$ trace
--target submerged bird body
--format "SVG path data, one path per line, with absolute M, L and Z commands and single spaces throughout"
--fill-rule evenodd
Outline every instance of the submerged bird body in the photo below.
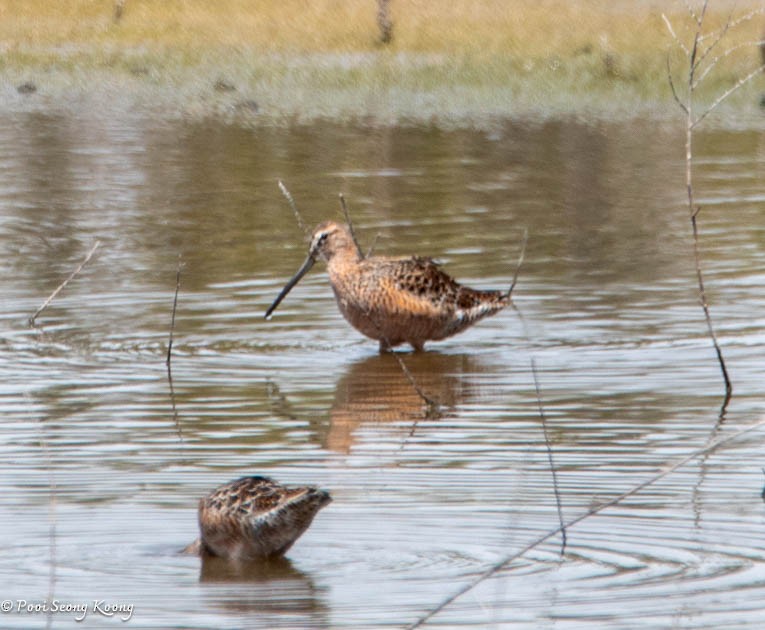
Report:
M 331 501 L 328 492 L 312 487 L 285 487 L 266 477 L 252 476 L 242 478 L 219 487 L 207 496 L 200 500 L 198 514 L 201 537 L 185 551 L 202 555 L 221 557 L 237 561 L 249 561 L 283 555 L 305 531 L 310 525 L 317 512 Z
M 286 295 L 312 266 L 317 258 L 326 261 L 330 281 L 340 310 L 347 321 L 362 334 L 378 341 L 382 351 L 407 342 L 416 350 L 421 350 L 426 341 L 445 339 L 462 331 L 481 319 L 500 311 L 510 303 L 510 293 L 499 291 L 481 291 L 462 286 L 440 269 L 432 259 L 420 257 L 363 257 L 357 249 L 350 231 L 346 226 L 333 222 L 323 222 L 314 231 L 308 257 L 301 268 L 285 287 L 266 313 L 267 318 Z

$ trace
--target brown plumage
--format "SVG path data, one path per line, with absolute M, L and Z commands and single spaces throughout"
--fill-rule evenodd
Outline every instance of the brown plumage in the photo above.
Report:
M 461 285 L 440 269 L 432 259 L 420 257 L 397 258 L 391 257 L 363 257 L 358 250 L 348 227 L 329 220 L 319 225 L 313 232 L 308 257 L 295 275 L 287 284 L 266 313 L 267 319 L 287 294 L 311 268 L 317 259 L 324 259 L 340 311 L 349 323 L 361 333 L 380 342 L 381 352 L 406 342 L 416 350 L 421 350 L 426 341 L 445 339 L 464 330 L 484 317 L 495 314 L 510 303 L 510 292 L 475 290 Z
M 221 557 L 237 561 L 249 561 L 283 555 L 310 525 L 317 512 L 332 500 L 328 492 L 312 487 L 291 487 L 283 486 L 267 477 L 252 476 L 241 478 L 221 486 L 200 500 L 198 514 L 201 537 L 186 548 L 185 552 Z

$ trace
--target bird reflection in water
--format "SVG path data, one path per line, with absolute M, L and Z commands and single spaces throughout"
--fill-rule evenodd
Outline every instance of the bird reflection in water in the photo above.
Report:
M 200 538 L 184 549 L 183 553 L 199 555 L 201 559 L 200 582 L 223 584 L 230 583 L 230 587 L 203 592 L 211 604 L 229 613 L 257 614 L 267 628 L 269 614 L 274 616 L 272 627 L 279 624 L 285 615 L 292 619 L 297 615 L 306 617 L 297 625 L 301 627 L 325 627 L 328 614 L 324 596 L 308 575 L 294 567 L 283 555 L 310 525 L 317 512 L 332 501 L 327 492 L 313 487 L 284 486 L 267 477 L 249 476 L 221 485 L 199 501 Z M 247 582 L 246 590 L 235 586 Z
M 330 412 L 330 422 L 320 440 L 324 447 L 336 452 L 350 453 L 355 441 L 354 434 L 361 425 L 380 423 L 414 423 L 429 416 L 427 405 L 403 372 L 401 367 L 394 357 L 388 354 L 370 356 L 350 366 L 337 383 L 334 400 Z M 438 402 L 441 416 L 448 415 L 449 411 L 469 398 L 471 388 L 467 375 L 482 369 L 474 356 L 431 353 L 415 353 L 406 357 L 406 365 L 419 389 Z M 409 434 L 410 428 L 401 427 L 402 434 Z
M 287 557 L 276 557 L 256 562 L 238 563 L 214 556 L 202 556 L 200 582 L 217 586 L 214 590 L 205 590 L 202 595 L 212 607 L 218 608 L 226 613 L 257 614 L 264 627 L 281 627 L 286 617 L 296 627 L 328 627 L 328 612 L 325 589 L 317 587 L 310 575 L 294 567 Z M 273 616 L 273 623 L 269 624 L 269 616 Z

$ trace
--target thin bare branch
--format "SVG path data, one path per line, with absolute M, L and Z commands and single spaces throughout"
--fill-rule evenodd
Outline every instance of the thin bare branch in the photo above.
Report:
M 567 534 L 563 514 L 557 476 L 557 471 L 555 466 L 552 447 L 547 428 L 546 416 L 543 405 L 536 364 L 534 357 L 532 355 L 531 360 L 531 366 L 535 389 L 539 414 L 541 421 L 543 432 L 553 483 L 553 487 L 561 533 L 561 548 L 560 555 L 564 556 L 567 543 Z
M 692 127 L 694 128 L 699 124 L 725 100 L 731 95 L 765 70 L 765 64 L 763 64 L 753 70 L 734 85 L 722 94 L 699 116 L 692 122 Z
M 427 411 L 426 415 L 430 417 L 435 417 L 440 415 L 440 403 L 436 400 L 428 396 L 424 392 L 419 386 L 411 372 L 398 352 L 394 351 L 392 346 L 387 338 L 382 335 L 382 329 L 378 322 L 368 310 L 367 316 L 372 324 L 373 324 L 380 334 L 382 338 L 381 346 L 386 345 L 390 353 L 394 356 L 406 378 L 414 390 L 426 406 Z
M 667 70 L 669 83 L 673 96 L 676 102 L 682 110 L 687 116 L 688 113 L 688 109 L 686 105 L 682 102 L 676 90 L 671 70 L 670 58 L 669 51 L 666 58 Z
M 183 444 L 183 437 L 179 414 L 177 408 L 172 372 L 170 365 L 168 363 L 167 368 L 168 381 L 170 392 L 173 421 L 180 443 Z
M 696 271 L 699 290 L 699 298 L 704 314 L 709 334 L 713 344 L 724 380 L 725 384 L 725 395 L 721 410 L 720 415 L 723 416 L 732 395 L 732 385 L 717 337 L 714 329 L 706 296 L 703 274 L 701 268 L 701 261 L 697 220 L 698 214 L 701 208 L 697 207 L 691 217 L 693 237 L 695 267 Z
M 385 346 L 398 363 L 404 375 L 416 393 L 426 406 L 426 417 L 439 417 L 441 414 L 441 407 L 439 401 L 428 396 L 420 387 L 403 359 L 398 352 L 394 351 L 390 342 L 382 333 L 382 329 L 379 323 L 369 310 L 365 312 L 369 320 L 375 327 L 382 338 L 381 347 Z M 417 421 L 415 420 L 410 433 L 410 437 L 413 434 Z M 357 303 L 358 308 L 362 306 Z
M 692 502 L 694 514 L 694 526 L 698 527 L 701 519 L 702 511 L 700 492 L 701 494 L 701 488 L 708 473 L 708 460 L 711 453 L 706 453 L 700 457 L 698 464 L 699 471 L 698 478 L 694 485 L 692 497 Z M 707 438 L 706 445 L 715 440 L 724 426 L 727 402 L 727 399 L 721 408 L 716 421 Z
M 40 432 L 40 445 L 46 464 L 48 474 L 49 492 L 48 517 L 49 523 L 49 564 L 48 587 L 48 597 L 47 601 L 50 602 L 54 600 L 57 578 L 56 573 L 57 539 L 57 487 L 54 474 L 52 457 L 45 434 L 45 426 L 44 422 L 41 418 L 38 425 Z M 46 620 L 46 630 L 52 628 L 53 611 L 48 609 Z
M 693 86 L 691 87 L 695 90 L 703 81 L 710 71 L 714 69 L 718 63 L 726 58 L 735 51 L 752 46 L 756 46 L 760 47 L 765 46 L 765 39 L 761 40 L 744 42 L 727 49 L 719 55 L 712 59 L 709 64 L 700 75 L 696 78 Z
M 750 20 L 756 16 L 760 14 L 765 14 L 765 7 L 761 7 L 750 12 L 731 22 L 727 25 L 729 30 L 736 27 L 740 24 Z M 717 31 L 713 31 L 708 33 L 707 33 L 700 36 L 699 41 L 704 41 L 708 38 L 713 37 L 719 32 Z
M 379 322 L 367 308 L 366 313 L 369 320 L 377 330 L 382 340 L 380 343 L 381 350 L 384 347 L 388 349 L 389 353 L 393 355 L 410 384 L 426 406 L 428 416 L 436 417 L 440 415 L 440 405 L 438 401 L 426 395 L 417 383 L 414 377 L 399 354 L 394 351 L 389 339 L 384 336 L 382 332 L 382 328 Z M 361 304 L 357 303 L 357 307 L 361 309 L 365 308 Z
M 174 338 L 174 333 L 176 314 L 178 297 L 180 286 L 182 264 L 179 256 L 179 258 L 176 276 L 176 283 L 173 303 L 170 332 L 166 358 L 166 364 L 169 368 L 171 363 L 172 349 Z
M 271 404 L 271 412 L 278 417 L 294 421 L 299 419 L 298 415 L 291 410 L 289 402 L 287 398 L 281 391 L 277 383 L 266 377 L 266 395 Z
M 436 400 L 427 396 L 419 386 L 402 358 L 398 352 L 393 351 L 389 352 L 394 356 L 408 381 L 418 395 L 426 405 L 427 411 L 426 415 L 429 417 L 436 417 L 440 415 L 440 403 Z M 413 433 L 414 427 L 413 425 L 412 432 Z
M 693 79 L 697 66 L 697 62 L 699 47 L 699 42 L 703 27 L 703 23 L 708 5 L 708 0 L 705 0 L 703 4 L 701 13 L 696 19 L 697 26 L 689 59 L 689 85 L 693 85 Z
M 176 277 L 176 283 L 173 304 L 171 322 L 166 360 L 166 367 L 170 393 L 174 424 L 176 428 L 180 442 L 182 443 L 183 439 L 179 416 L 177 409 L 171 364 L 172 352 L 178 297 L 180 286 L 182 264 L 179 256 Z
M 700 31 L 697 31 L 694 37 L 693 45 L 691 51 L 689 58 L 689 85 L 693 85 L 693 81 L 696 69 L 697 68 L 696 61 L 698 50 L 699 43 L 698 38 Z
M 684 0 L 684 4 L 688 12 L 691 17 L 697 24 L 698 25 L 700 25 L 700 19 L 699 17 L 693 9 L 688 0 Z
M 702 29 L 702 27 L 704 19 L 708 6 L 709 0 L 704 0 L 704 1 L 701 13 L 697 21 L 699 33 Z
M 736 86 L 722 94 L 703 114 L 694 118 L 694 92 L 700 81 L 695 79 L 696 72 L 704 59 L 730 29 L 732 23 L 730 15 L 722 30 L 718 33 L 719 37 L 699 55 L 699 46 L 702 39 L 703 22 L 709 1 L 705 0 L 701 12 L 696 21 L 697 26 L 693 38 L 693 44 L 689 58 L 687 81 L 687 100 L 682 104 L 675 90 L 669 62 L 668 63 L 668 75 L 675 99 L 684 111 L 686 124 L 685 163 L 688 210 L 692 226 L 693 251 L 700 303 L 702 307 L 709 334 L 716 353 L 725 386 L 725 393 L 721 411 L 721 418 L 724 414 L 732 394 L 732 386 L 722 352 L 715 334 L 707 301 L 701 264 L 698 227 L 697 221 L 700 209 L 694 202 L 693 179 L 693 130 L 712 110 L 736 89 L 753 77 L 756 72 L 738 82 Z M 707 70 L 701 75 L 706 77 Z
M 343 193 L 339 193 L 339 197 L 344 217 L 347 224 L 349 228 L 350 233 L 358 254 L 361 259 L 366 258 L 365 257 L 357 239 L 354 228 L 346 203 Z
M 530 361 L 532 374 L 534 382 L 538 408 L 539 413 L 542 425 L 543 432 L 553 483 L 553 487 L 560 527 L 561 537 L 561 557 L 564 556 L 567 543 L 567 534 L 563 518 L 562 507 L 557 477 L 557 470 L 554 463 L 552 447 L 547 429 L 546 415 L 544 409 L 535 358 L 532 356 Z M 511 306 L 518 316 L 521 323 L 522 330 L 527 343 L 531 344 L 531 341 L 527 324 L 522 312 L 514 302 L 511 302 Z
M 718 439 L 677 459 L 670 461 L 652 476 L 619 495 L 597 505 L 578 516 L 567 521 L 564 525 L 566 529 L 570 529 L 581 522 L 609 508 L 617 505 L 659 481 L 700 456 L 714 451 L 720 447 L 752 431 L 765 426 L 765 417 L 729 435 Z M 420 627 L 437 614 L 463 595 L 473 589 L 479 584 L 501 571 L 530 551 L 562 532 L 563 527 L 559 527 L 540 536 L 518 551 L 499 560 L 469 582 L 450 595 L 406 628 L 411 629 Z
M 696 70 L 702 64 L 704 60 L 720 42 L 728 31 L 730 27 L 733 11 L 732 9 L 728 17 L 724 26 L 719 32 L 719 36 L 705 49 L 703 51 L 696 63 Z M 699 32 L 699 43 L 702 43 L 701 35 Z
M 669 32 L 677 44 L 686 55 L 686 56 L 690 56 L 690 52 L 683 42 L 679 38 L 676 34 L 674 29 L 669 19 L 666 14 L 662 13 L 662 18 L 664 22 L 667 27 Z
M 100 246 L 100 241 L 96 241 L 95 243 L 87 254 L 85 258 L 75 270 L 59 285 L 29 319 L 30 326 L 34 326 L 36 318 L 47 308 L 52 301 L 83 268 L 90 260 L 99 246 Z
M 302 218 L 295 203 L 294 199 L 289 191 L 281 180 L 278 180 L 279 189 L 287 200 L 296 218 L 298 224 L 305 236 L 309 236 L 309 230 Z
M 507 293 L 507 296 L 510 297 L 517 283 L 519 273 L 525 257 L 525 253 L 528 239 L 528 229 L 524 228 L 522 240 L 521 249 L 516 267 L 510 287 Z
M 379 238 L 380 236 L 380 232 L 376 233 L 370 245 L 364 258 L 369 258 L 372 254 Z

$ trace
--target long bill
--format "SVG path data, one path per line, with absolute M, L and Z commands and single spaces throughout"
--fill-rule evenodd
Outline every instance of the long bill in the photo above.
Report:
M 265 314 L 265 318 L 268 319 L 281 302 L 291 290 L 313 266 L 315 262 L 314 256 L 310 254 L 297 272 L 289 282 L 285 286 Z

